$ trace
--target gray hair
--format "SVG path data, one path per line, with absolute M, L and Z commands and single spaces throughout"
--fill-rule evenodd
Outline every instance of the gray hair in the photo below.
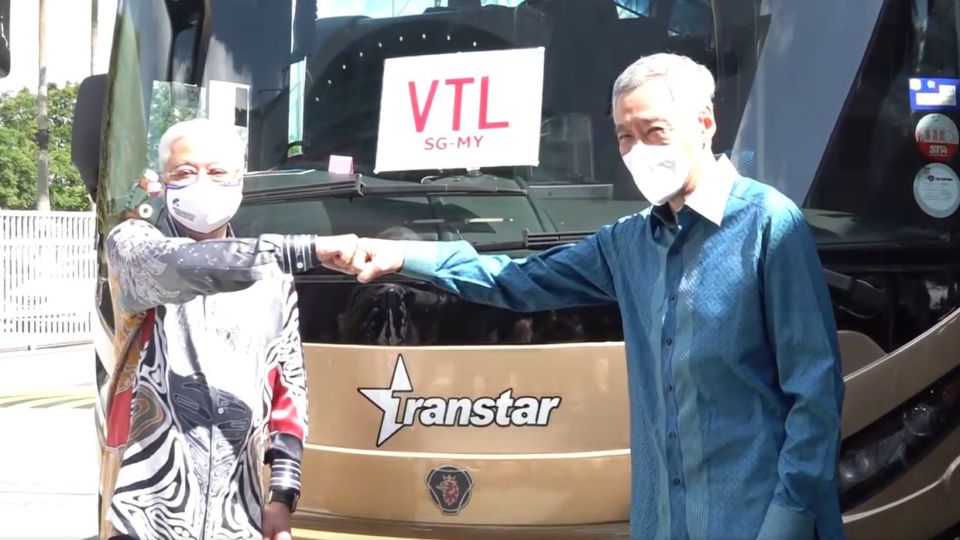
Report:
M 621 73 L 614 83 L 611 102 L 615 105 L 618 99 L 634 91 L 647 82 L 654 79 L 663 78 L 674 100 L 688 106 L 698 109 L 705 107 L 712 108 L 716 85 L 713 75 L 706 67 L 685 56 L 668 53 L 659 53 L 639 58 Z
M 222 159 L 243 168 L 246 147 L 239 134 L 233 126 L 227 123 L 214 121 L 206 118 L 197 118 L 177 123 L 167 129 L 161 138 L 158 147 L 158 165 L 165 170 L 172 153 L 173 144 L 186 137 L 194 137 L 217 142 L 224 153 Z

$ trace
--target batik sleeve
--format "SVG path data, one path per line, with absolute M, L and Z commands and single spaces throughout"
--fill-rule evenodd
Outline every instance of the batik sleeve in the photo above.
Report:
M 283 321 L 281 334 L 273 341 L 268 352 L 268 383 L 272 389 L 271 406 L 269 420 L 270 446 L 265 456 L 265 462 L 271 465 L 270 489 L 300 489 L 301 463 L 308 422 L 306 385 L 303 354 L 299 332 L 298 298 L 292 280 L 288 279 L 284 281 Z
M 184 303 L 199 296 L 245 289 L 258 280 L 276 278 L 285 273 L 305 271 L 320 265 L 316 252 L 317 237 L 312 235 L 262 235 L 256 238 L 231 238 L 197 241 L 187 238 L 168 238 L 155 227 L 143 220 L 127 220 L 115 227 L 106 238 L 106 248 L 110 270 L 119 278 L 120 288 L 119 306 L 132 313 L 143 312 L 158 305 Z

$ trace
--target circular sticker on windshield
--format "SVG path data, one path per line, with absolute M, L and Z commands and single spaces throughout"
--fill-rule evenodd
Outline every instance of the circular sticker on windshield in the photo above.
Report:
M 957 153 L 960 136 L 956 125 L 948 116 L 934 112 L 921 118 L 916 127 L 915 135 L 918 147 L 922 154 L 928 158 L 937 161 L 946 161 L 950 159 Z
M 915 199 L 922 210 L 929 215 L 936 218 L 945 218 L 951 216 L 960 205 L 960 180 L 955 172 L 947 166 L 939 163 L 934 163 L 926 166 L 920 170 L 915 179 L 913 188 Z

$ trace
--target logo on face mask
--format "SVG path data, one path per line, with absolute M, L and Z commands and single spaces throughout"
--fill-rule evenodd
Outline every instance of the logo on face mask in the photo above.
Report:
M 506 389 L 496 397 L 467 398 L 463 397 L 446 398 L 440 397 L 400 397 L 395 394 L 408 394 L 414 391 L 402 355 L 397 359 L 391 385 L 386 388 L 358 388 L 359 392 L 383 412 L 376 446 L 380 447 L 401 429 L 419 424 L 425 427 L 488 427 L 494 425 L 502 427 L 521 426 L 548 426 L 552 412 L 561 404 L 561 396 L 539 397 L 524 396 L 514 398 L 512 389 Z

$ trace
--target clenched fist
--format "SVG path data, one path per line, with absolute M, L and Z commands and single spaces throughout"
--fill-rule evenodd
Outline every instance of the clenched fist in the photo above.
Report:
M 353 255 L 348 273 L 356 274 L 359 282 L 367 283 L 381 276 L 398 272 L 402 269 L 404 262 L 404 242 L 398 241 L 363 238 L 359 240 Z
M 324 267 L 346 273 L 353 273 L 351 264 L 360 238 L 353 234 L 346 235 L 328 236 L 320 236 L 316 238 L 316 254 L 319 260 Z

